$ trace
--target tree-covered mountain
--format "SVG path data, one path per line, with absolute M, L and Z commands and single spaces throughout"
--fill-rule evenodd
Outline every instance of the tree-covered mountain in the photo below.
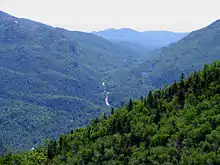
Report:
M 150 55 L 151 59 L 146 61 L 139 65 L 139 66 L 117 71 L 113 74 L 109 76 L 112 80 L 113 83 L 112 88 L 113 93 L 112 97 L 114 103 L 119 99 L 128 96 L 136 98 L 141 95 L 145 95 L 150 90 L 155 88 L 159 88 L 165 84 L 169 84 L 178 79 L 179 75 L 183 72 L 187 75 L 193 71 L 201 69 L 203 65 L 207 63 L 210 64 L 216 60 L 220 60 L 220 20 L 217 20 L 210 25 L 201 29 L 192 32 L 188 35 L 179 41 L 175 43 L 171 44 L 167 47 L 164 47 L 155 51 Z M 115 91 L 124 91 L 128 91 L 126 92 L 116 93 Z M 132 87 L 132 90 L 129 89 Z
M 132 29 L 127 28 L 124 28 L 120 29 L 109 29 L 101 31 L 93 32 L 95 34 L 111 41 L 118 42 L 129 42 L 134 44 L 138 44 L 146 46 L 148 49 L 152 49 L 159 48 L 164 46 L 168 46 L 170 44 L 178 41 L 187 35 L 189 33 L 178 33 L 167 31 L 147 31 L 139 32 Z
M 163 81 L 159 81 L 159 79 L 165 80 L 169 83 L 173 81 L 181 72 L 188 74 L 194 70 L 198 70 L 202 68 L 202 66 L 206 63 L 210 64 L 216 60 L 220 60 L 220 20 L 217 20 L 210 25 L 199 30 L 194 31 L 180 41 L 158 51 L 156 56 L 160 57 L 157 63 L 156 61 L 156 66 L 153 70 L 149 75 L 149 77 L 152 77 L 151 81 L 156 82 L 157 87 L 164 83 Z M 144 68 L 146 66 L 145 63 L 140 66 Z
M 0 139 L 1 153 L 9 149 L 29 149 L 33 146 L 37 146 L 42 139 L 52 137 L 56 138 L 59 134 L 88 124 L 90 118 L 99 116 L 103 111 L 107 110 L 104 100 L 105 94 L 109 92 L 109 103 L 117 107 L 130 97 L 135 98 L 145 95 L 152 89 L 159 87 L 166 82 L 170 83 L 179 76 L 182 71 L 188 73 L 194 69 L 200 68 L 203 64 L 212 62 L 220 58 L 219 53 L 219 21 L 215 22 L 211 26 L 192 33 L 180 41 L 166 48 L 160 49 L 155 53 L 149 54 L 143 46 L 126 42 L 115 43 L 107 40 L 94 34 L 80 32 L 51 27 L 40 23 L 14 17 L 0 11 L 0 111 Z M 196 50 L 200 49 L 206 52 L 206 57 Z M 196 59 L 194 67 L 190 64 Z M 105 89 L 101 84 L 105 81 Z M 166 58 L 171 60 L 166 62 Z M 203 35 L 208 36 L 204 39 Z
M 65 134 L 61 135 L 57 141 L 50 140 L 40 147 L 28 152 L 13 154 L 9 153 L 0 159 L 0 164 L 55 164 L 53 165 L 67 164 L 75 165 L 82 164 L 88 165 L 97 164 L 106 164 L 131 165 L 150 164 L 154 165 L 165 164 L 187 165 L 191 164 L 202 165 L 210 164 L 215 165 L 220 164 L 220 60 L 210 65 L 206 64 L 200 72 L 193 72 L 186 80 L 182 72 L 179 82 L 175 82 L 169 86 L 160 90 L 150 91 L 147 97 L 143 97 L 139 100 L 130 100 L 128 104 L 124 107 L 111 111 L 111 115 L 104 114 L 99 118 L 92 120 L 89 126 L 83 127 Z
M 89 118 L 100 115 L 104 108 L 104 91 L 101 85 L 103 77 L 109 72 L 112 72 L 118 69 L 127 68 L 139 64 L 142 60 L 146 58 L 145 50 L 131 48 L 126 45 L 118 45 L 93 34 L 74 31 L 68 31 L 63 29 L 51 27 L 31 20 L 17 18 L 0 11 L 0 109 L 0 143 L 6 146 L 19 149 L 24 148 L 29 149 L 33 144 L 38 143 L 40 139 L 47 137 L 57 137 L 60 133 L 65 132 L 71 128 L 76 128 L 88 124 Z

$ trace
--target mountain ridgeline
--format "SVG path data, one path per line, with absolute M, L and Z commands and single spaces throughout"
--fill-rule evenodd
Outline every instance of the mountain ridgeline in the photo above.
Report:
M 99 118 L 92 119 L 90 125 L 62 135 L 61 135 L 57 141 L 51 140 L 46 141 L 44 145 L 29 152 L 13 154 L 9 153 L 0 159 L 0 164 L 62 164 L 71 165 L 86 164 L 84 165 L 101 164 L 135 165 L 148 164 L 156 165 L 163 164 L 178 164 L 182 165 L 195 164 L 202 165 L 211 164 L 215 165 L 220 164 L 220 61 L 216 61 L 211 65 L 206 64 L 202 70 L 198 72 L 194 72 L 185 80 L 183 72 L 178 82 L 176 81 L 168 87 L 152 91 L 150 91 L 147 97 L 143 97 L 139 100 L 130 100 L 126 106 L 118 109 L 111 109 L 111 115 L 104 114 Z
M 124 28 L 120 29 L 109 29 L 101 31 L 93 32 L 95 34 L 111 41 L 119 43 L 129 43 L 138 44 L 144 46 L 149 49 L 161 48 L 162 47 L 167 46 L 170 44 L 178 41 L 187 35 L 189 33 L 177 33 L 166 31 L 147 31 L 139 32 L 132 29 Z

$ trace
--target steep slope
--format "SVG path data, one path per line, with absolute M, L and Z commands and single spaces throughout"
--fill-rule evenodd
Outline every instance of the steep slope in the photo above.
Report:
M 0 136 L 0 140 L 7 145 L 11 144 L 12 147 L 24 148 L 31 147 L 30 144 L 34 144 L 44 137 L 55 137 L 61 132 L 87 124 L 89 118 L 100 115 L 104 105 L 104 100 L 103 89 L 101 85 L 102 80 L 106 73 L 119 69 L 137 65 L 145 56 L 144 51 L 133 49 L 129 49 L 129 47 L 115 44 L 93 34 L 69 31 L 63 29 L 51 27 L 40 23 L 14 17 L 0 11 L 0 87 L 0 119 L 1 123 Z
M 94 119 L 89 126 L 78 129 L 76 131 L 61 135 L 58 141 L 48 141 L 42 146 L 32 151 L 20 154 L 6 155 L 0 159 L 1 164 L 38 164 L 99 164 L 121 164 L 128 165 L 133 164 L 137 165 L 142 164 L 150 164 L 154 165 L 163 164 L 179 164 L 181 165 L 194 164 L 204 165 L 209 164 L 220 164 L 220 67 L 220 60 L 210 65 L 205 65 L 202 71 L 190 74 L 188 81 L 184 79 L 184 74 L 182 74 L 179 82 L 175 82 L 167 88 L 149 93 L 147 98 L 143 98 L 135 101 L 130 100 L 128 104 L 124 107 L 116 110 L 112 109 L 111 115 L 107 117 L 104 113 L 99 119 Z
M 120 29 L 109 29 L 101 31 L 93 32 L 95 34 L 111 41 L 118 42 L 129 42 L 138 44 L 146 46 L 147 48 L 153 50 L 151 49 L 159 48 L 165 46 L 167 46 L 172 43 L 178 41 L 187 35 L 189 33 L 177 33 L 166 31 L 147 31 L 139 32 L 132 29 L 124 28 Z
M 118 71 L 109 76 L 112 80 L 113 84 L 117 84 L 117 86 L 112 85 L 112 91 L 118 91 L 120 86 L 120 90 L 127 91 L 127 93 L 121 93 L 112 95 L 112 99 L 117 100 L 126 97 L 129 93 L 129 96 L 138 97 L 146 94 L 150 90 L 154 88 L 161 88 L 165 84 L 169 84 L 175 80 L 177 80 L 180 74 L 183 72 L 187 75 L 193 71 L 201 69 L 203 65 L 207 63 L 209 64 L 215 61 L 220 59 L 220 20 L 217 20 L 210 25 L 206 27 L 196 31 L 194 31 L 179 41 L 168 46 L 157 50 L 151 55 L 152 59 L 148 60 L 136 67 L 122 71 Z M 132 90 L 128 90 L 132 88 Z
M 149 75 L 149 77 L 152 77 L 152 82 L 157 82 L 157 87 L 164 83 L 163 81 L 166 80 L 169 83 L 173 81 L 181 72 L 188 74 L 194 70 L 200 69 L 206 63 L 211 63 L 216 60 L 220 60 L 220 20 L 219 20 L 206 27 L 202 29 L 192 32 L 188 36 L 166 48 L 161 49 L 158 54 L 160 57 L 160 59 L 156 65 L 153 70 Z M 162 81 L 158 81 L 160 78 Z M 143 64 L 143 69 L 145 64 Z

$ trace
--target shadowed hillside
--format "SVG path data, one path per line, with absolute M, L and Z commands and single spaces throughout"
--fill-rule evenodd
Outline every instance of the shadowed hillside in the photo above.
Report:
M 52 27 L 36 22 L 30 20 L 17 18 L 0 11 L 0 87 L 0 119 L 1 123 L 0 140 L 4 145 L 13 147 L 20 149 L 24 148 L 28 149 L 33 145 L 39 142 L 41 138 L 50 137 L 57 137 L 57 135 L 70 129 L 88 124 L 89 118 L 100 115 L 105 109 L 103 87 L 101 86 L 102 80 L 106 73 L 120 69 L 138 65 L 146 56 L 145 51 L 134 49 L 124 45 L 118 45 L 92 34 L 66 30 Z

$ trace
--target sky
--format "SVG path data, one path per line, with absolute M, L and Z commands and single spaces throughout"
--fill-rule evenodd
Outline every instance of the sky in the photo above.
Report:
M 138 31 L 157 30 L 164 30 L 178 32 L 189 32 L 206 26 L 218 19 L 220 19 L 220 0 L 0 0 L 0 10 L 21 18 L 26 18 L 47 24 L 53 26 L 60 27 L 71 30 L 76 30 L 88 32 L 102 30 L 112 28 L 130 28 Z

